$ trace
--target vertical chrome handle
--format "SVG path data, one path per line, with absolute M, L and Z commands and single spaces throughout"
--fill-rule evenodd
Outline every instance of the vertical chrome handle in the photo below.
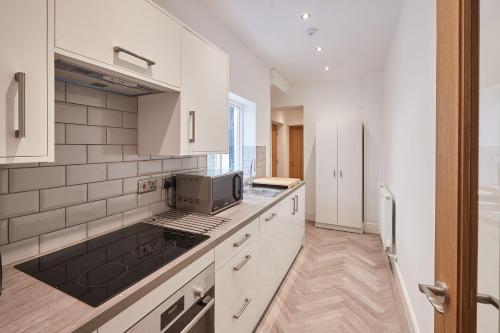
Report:
M 191 120 L 191 135 L 189 139 L 190 144 L 195 142 L 195 111 L 189 111 L 189 116 Z
M 333 177 L 336 178 L 336 170 L 334 170 L 333 173 Z
M 296 197 L 294 197 L 296 196 L 292 197 L 292 215 L 295 215 L 296 209 L 295 211 L 296 203 Z
M 145 57 L 141 56 L 136 53 L 129 50 L 123 48 L 119 46 L 115 46 L 114 48 L 113 46 L 113 51 L 116 53 L 122 52 L 132 56 L 141 60 L 145 62 L 150 66 L 155 65 L 155 61 L 149 59 Z
M 26 106 L 25 101 L 26 103 L 25 92 L 25 78 L 26 74 L 22 72 L 16 72 L 15 75 L 15 79 L 18 83 L 18 130 L 15 131 L 15 137 L 20 138 L 24 138 L 26 135 L 26 127 L 25 110 Z
M 294 206 L 295 212 L 298 212 L 299 208 L 299 199 L 298 195 L 295 195 L 296 200 L 295 201 L 295 208 Z
M 239 319 L 242 315 L 252 300 L 252 298 L 245 298 L 245 302 L 240 310 L 235 314 L 232 316 L 236 319 Z
M 340 169 L 339 174 L 340 178 L 344 177 L 343 176 L 343 171 L 341 170 Z

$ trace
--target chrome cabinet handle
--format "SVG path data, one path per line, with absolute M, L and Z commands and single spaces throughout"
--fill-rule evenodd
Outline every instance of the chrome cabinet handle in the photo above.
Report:
M 296 200 L 295 201 L 295 208 L 294 206 L 295 212 L 298 212 L 299 208 L 299 199 L 298 195 L 295 195 Z
M 476 298 L 477 302 L 477 303 L 490 305 L 494 306 L 498 311 L 499 308 L 499 300 L 496 298 L 490 295 L 486 294 L 478 293 Z
M 122 52 L 127 54 L 144 61 L 150 66 L 155 65 L 155 61 L 149 59 L 145 57 L 141 56 L 136 53 L 129 50 L 123 48 L 119 46 L 116 46 L 112 48 L 115 53 L 119 53 Z
M 277 214 L 273 213 L 274 214 L 270 214 L 272 215 L 266 218 L 265 219 L 266 222 L 268 222 L 275 218 Z
M 246 309 L 252 300 L 252 298 L 245 298 L 245 302 L 240 310 L 235 314 L 232 316 L 236 319 L 239 319 L 243 314 Z
M 243 238 L 238 241 L 234 243 L 233 244 L 234 247 L 238 247 L 242 245 L 244 243 L 249 239 L 253 236 L 252 235 L 247 233 Z
M 343 172 L 341 169 L 339 173 L 340 178 L 343 178 Z
M 336 178 L 336 170 L 334 170 L 333 173 L 333 177 Z
M 248 262 L 252 257 L 250 256 L 252 255 L 246 255 L 242 262 L 236 266 L 232 268 L 234 269 L 233 270 L 237 272 L 241 270 Z
M 204 302 L 206 304 L 200 312 L 194 317 L 190 323 L 186 325 L 180 333 L 186 333 L 191 332 L 191 331 L 195 326 L 209 310 L 213 307 L 215 303 L 215 299 L 214 298 L 210 296 L 206 296 L 203 300 L 203 304 Z
M 25 80 L 26 74 L 22 72 L 17 72 L 14 77 L 18 84 L 18 128 L 15 132 L 15 138 L 25 138 L 26 134 L 26 122 L 25 115 L 26 117 L 25 111 L 26 105 L 25 84 Z
M 447 285 L 443 282 L 437 280 L 436 285 L 432 285 L 418 284 L 420 292 L 424 293 L 428 300 L 439 313 L 444 313 L 446 312 L 450 297 L 449 294 Z
M 196 142 L 195 141 L 195 111 L 189 111 L 189 116 L 191 120 L 191 137 L 189 138 L 189 142 L 192 143 Z
M 296 209 L 295 211 L 296 203 L 296 197 L 294 197 L 296 196 L 292 197 L 292 215 L 295 215 Z

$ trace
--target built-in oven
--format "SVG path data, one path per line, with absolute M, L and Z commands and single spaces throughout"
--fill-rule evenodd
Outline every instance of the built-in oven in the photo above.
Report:
M 195 333 L 215 333 L 214 323 L 215 309 L 215 269 L 213 263 L 204 270 L 195 277 L 157 307 L 130 329 L 126 332 L 133 333 Z

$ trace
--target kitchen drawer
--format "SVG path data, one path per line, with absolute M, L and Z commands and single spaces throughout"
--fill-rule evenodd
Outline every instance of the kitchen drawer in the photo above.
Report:
M 246 291 L 245 290 L 219 322 L 216 321 L 215 328 L 216 333 L 249 333 L 253 331 L 260 316 L 258 302 L 258 288 L 256 283 L 253 283 Z
M 258 280 L 259 244 L 258 238 L 251 241 L 248 245 L 224 265 L 220 270 L 215 272 L 215 291 L 216 295 L 215 320 L 217 322 L 221 319 L 239 297 L 243 291 L 248 289 L 254 283 Z
M 59 49 L 94 60 L 106 65 L 107 69 L 123 70 L 127 73 L 131 72 L 175 87 L 180 87 L 181 25 L 152 2 L 144 0 L 56 0 L 55 30 L 55 46 Z M 136 55 L 128 54 L 124 51 L 115 52 L 115 46 L 131 52 Z
M 269 209 L 269 210 L 261 215 L 259 219 L 260 219 L 260 234 L 263 235 L 275 232 L 276 230 L 279 217 L 279 205 L 277 204 Z
M 216 272 L 229 260 L 237 253 L 246 247 L 252 240 L 258 236 L 259 229 L 259 225 L 258 218 L 237 232 L 220 244 L 215 248 L 215 266 Z

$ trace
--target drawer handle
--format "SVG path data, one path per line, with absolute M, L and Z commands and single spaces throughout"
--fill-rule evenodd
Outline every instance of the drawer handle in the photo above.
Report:
M 145 61 L 149 66 L 151 66 L 155 65 L 155 61 L 149 59 L 139 55 L 138 54 L 123 48 L 119 46 L 115 46 L 113 49 L 114 52 L 117 53 L 123 52 L 141 60 Z
M 25 110 L 26 102 L 25 93 L 25 80 L 26 74 L 22 72 L 17 72 L 14 77 L 18 84 L 18 90 L 19 88 L 18 95 L 18 130 L 15 130 L 15 138 L 25 138 L 26 134 L 26 122 L 25 115 L 26 117 Z
M 237 272 L 241 270 L 248 262 L 252 257 L 250 256 L 252 255 L 246 255 L 242 262 L 236 266 L 232 268 L 234 269 L 233 270 Z
M 189 139 L 190 144 L 191 143 L 195 143 L 196 137 L 195 138 L 196 126 L 196 111 L 189 111 L 189 116 L 191 127 L 191 131 Z
M 243 314 L 246 309 L 252 300 L 252 298 L 245 298 L 245 302 L 240 310 L 235 314 L 232 316 L 236 319 L 239 319 Z
M 270 214 L 272 215 L 266 218 L 265 219 L 266 222 L 268 222 L 275 218 L 277 215 L 278 214 L 272 213 L 274 214 Z
M 252 235 L 247 233 L 242 239 L 237 242 L 233 243 L 234 248 L 235 247 L 238 247 L 242 245 L 244 243 L 249 239 L 253 236 Z

